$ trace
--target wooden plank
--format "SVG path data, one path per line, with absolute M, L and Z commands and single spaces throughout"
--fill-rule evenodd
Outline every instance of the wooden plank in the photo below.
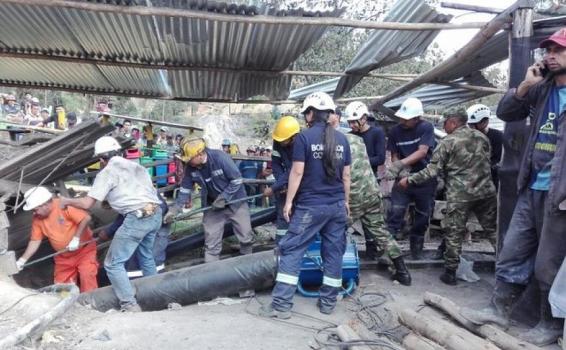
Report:
M 111 113 L 103 113 L 95 111 L 91 111 L 90 114 L 98 115 L 102 114 L 117 118 L 124 119 L 128 119 L 132 121 L 144 122 L 153 124 L 158 125 L 170 127 L 184 129 L 188 129 L 194 131 L 204 131 L 204 129 L 197 127 L 187 125 L 178 123 L 167 122 L 148 119 L 137 117 L 132 116 L 115 114 Z

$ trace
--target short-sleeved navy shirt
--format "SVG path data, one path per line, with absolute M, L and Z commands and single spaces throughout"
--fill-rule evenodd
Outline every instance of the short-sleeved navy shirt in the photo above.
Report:
M 400 160 L 408 156 L 417 151 L 420 145 L 424 145 L 429 146 L 427 156 L 411 166 L 411 173 L 417 172 L 425 168 L 430 161 L 436 142 L 434 136 L 434 128 L 432 124 L 421 119 L 413 129 L 406 129 L 399 125 L 394 126 L 389 133 L 387 149 L 393 154 L 394 153 L 398 155 Z
M 338 160 L 335 178 L 329 182 L 326 178 L 322 157 L 324 148 L 323 133 L 325 126 L 323 122 L 318 122 L 308 129 L 300 133 L 294 142 L 293 155 L 292 160 L 305 163 L 304 171 L 300 186 L 295 199 L 297 205 L 318 206 L 331 204 L 345 199 L 345 195 L 342 174 L 344 166 L 349 166 L 351 163 L 351 156 L 349 144 L 345 136 L 341 133 L 331 129 L 336 138 L 336 153 Z

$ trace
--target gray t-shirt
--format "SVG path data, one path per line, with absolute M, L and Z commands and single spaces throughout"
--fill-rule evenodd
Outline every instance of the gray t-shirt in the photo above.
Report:
M 111 207 L 119 213 L 123 215 L 142 208 L 148 203 L 160 203 L 147 170 L 136 162 L 117 156 L 111 158 L 108 164 L 100 171 L 96 177 L 92 188 L 87 195 L 99 201 L 107 200 Z

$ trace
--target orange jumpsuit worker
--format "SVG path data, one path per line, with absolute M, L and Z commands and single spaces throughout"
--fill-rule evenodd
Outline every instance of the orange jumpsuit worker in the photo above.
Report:
M 35 187 L 28 190 L 24 195 L 25 202 L 24 210 L 33 211 L 32 226 L 30 240 L 24 253 L 17 261 L 17 266 L 21 270 L 28 259 L 36 253 L 40 246 L 42 239 L 46 237 L 54 250 L 59 251 L 67 251 L 55 256 L 54 283 L 71 283 L 78 284 L 82 293 L 98 288 L 97 278 L 98 264 L 96 257 L 96 245 L 94 241 L 87 244 L 83 243 L 92 240 L 92 232 L 88 226 L 92 218 L 86 211 L 72 207 L 61 209 L 59 198 L 53 198 L 52 194 L 44 187 Z

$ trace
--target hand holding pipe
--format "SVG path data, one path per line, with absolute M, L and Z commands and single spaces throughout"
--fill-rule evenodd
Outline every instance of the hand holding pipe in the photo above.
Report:
M 35 264 L 49 259 L 64 253 L 69 252 L 69 251 L 68 247 L 54 253 L 43 257 L 32 261 L 27 263 L 22 266 L 22 269 Z M 79 243 L 79 248 L 84 246 L 93 242 L 97 242 L 100 238 L 94 238 L 87 241 Z

